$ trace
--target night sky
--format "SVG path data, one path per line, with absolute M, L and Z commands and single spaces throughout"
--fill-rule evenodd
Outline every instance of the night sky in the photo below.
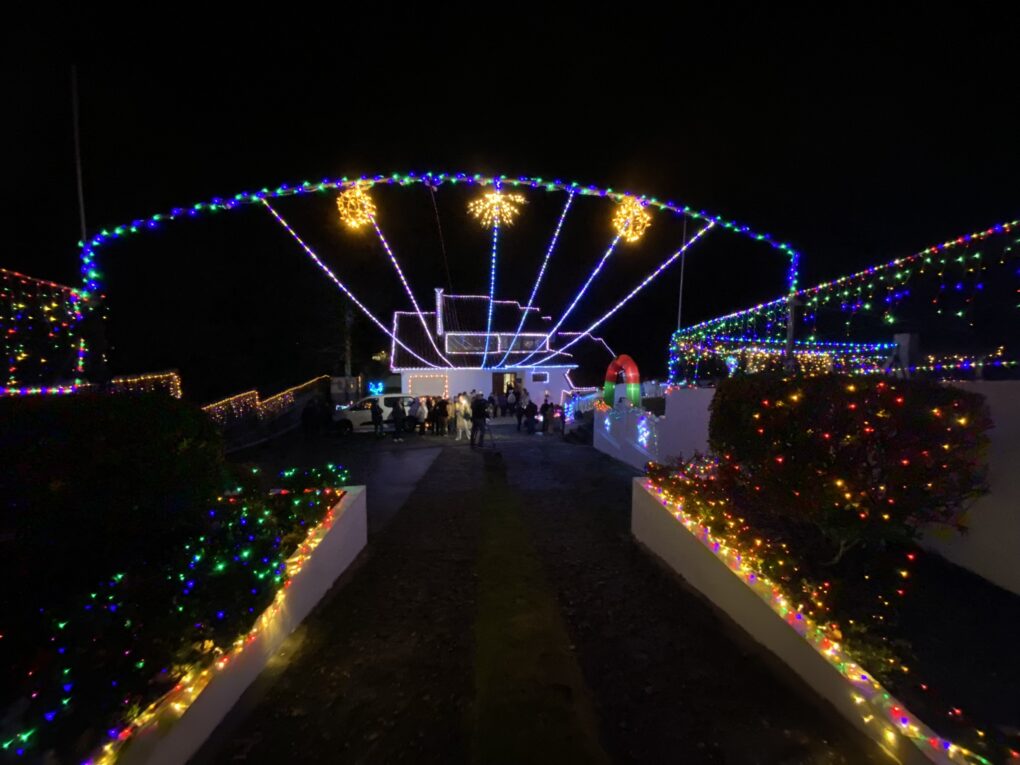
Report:
M 793 16 L 768 7 L 714 14 L 595 3 L 569 14 L 506 4 L 491 16 L 429 9 L 358 16 L 333 11 L 290 21 L 249 9 L 222 24 L 195 24 L 188 18 L 141 20 L 130 30 L 93 17 L 9 20 L 4 55 L 7 236 L 0 265 L 77 286 L 77 216 L 69 84 L 70 63 L 79 68 L 86 213 L 90 230 L 241 191 L 343 175 L 432 170 L 537 175 L 653 195 L 732 218 L 789 243 L 803 253 L 801 285 L 831 277 L 1020 215 L 1020 115 L 1014 21 L 986 10 L 889 9 Z M 338 358 L 341 305 L 334 289 L 263 210 L 249 209 L 177 225 L 109 247 L 99 264 L 107 279 L 114 374 L 179 367 L 188 393 L 199 401 L 255 384 L 268 391 L 330 368 Z M 721 233 L 690 254 L 683 322 L 705 319 L 782 293 L 785 264 L 770 248 Z M 281 201 L 278 208 L 381 318 L 409 306 L 377 242 L 339 229 L 331 196 Z M 418 187 L 376 192 L 381 222 L 423 303 L 436 287 L 450 288 L 428 193 Z M 673 269 L 618 315 L 602 332 L 616 351 L 633 354 L 647 378 L 664 374 L 668 336 L 676 326 L 679 271 Z M 609 242 L 609 205 L 588 200 L 570 218 L 537 302 L 555 316 L 565 306 Z M 528 205 L 501 251 L 498 296 L 526 299 L 564 197 L 530 191 Z M 644 242 L 619 251 L 567 328 L 576 330 L 609 307 L 677 246 L 683 233 L 679 221 L 658 217 Z M 487 289 L 489 237 L 463 210 L 475 192 L 458 188 L 437 195 L 453 289 L 479 294 Z M 390 343 L 360 318 L 355 349 L 359 360 Z

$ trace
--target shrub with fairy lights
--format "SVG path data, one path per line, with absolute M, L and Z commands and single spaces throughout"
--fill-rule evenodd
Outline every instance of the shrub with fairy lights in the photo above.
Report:
M 987 433 L 992 424 L 983 396 L 927 380 L 897 380 L 841 376 L 799 377 L 762 374 L 722 380 L 711 405 L 710 442 L 714 457 L 697 456 L 684 465 L 649 465 L 649 479 L 681 502 L 685 513 L 742 554 L 747 565 L 785 590 L 803 613 L 823 627 L 830 638 L 844 644 L 861 664 L 887 683 L 908 672 L 912 656 L 909 641 L 898 630 L 899 604 L 915 585 L 912 570 L 920 552 L 916 543 L 922 526 L 934 523 L 961 530 L 968 502 L 985 492 Z
M 80 763 L 105 742 L 128 737 L 131 720 L 196 668 L 209 667 L 248 631 L 287 581 L 287 560 L 342 495 L 349 473 L 337 465 L 328 465 L 321 469 L 285 471 L 267 482 L 256 470 L 242 471 L 229 489 L 207 504 L 200 523 L 184 543 L 168 545 L 161 555 L 124 559 L 101 580 L 64 581 L 64 595 L 58 603 L 27 595 L 10 603 L 0 618 L 0 665 L 4 671 L 0 695 L 0 759 Z

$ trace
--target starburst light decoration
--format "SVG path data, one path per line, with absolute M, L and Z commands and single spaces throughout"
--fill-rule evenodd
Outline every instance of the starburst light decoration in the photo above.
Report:
M 526 199 L 520 194 L 506 194 L 496 191 L 486 194 L 482 197 L 471 202 L 468 206 L 469 213 L 477 219 L 486 227 L 491 227 L 497 224 L 501 226 L 510 226 L 520 211 L 519 206 L 526 203 Z
M 348 228 L 356 230 L 372 223 L 376 213 L 376 207 L 364 186 L 356 185 L 342 192 L 337 198 L 337 205 L 341 219 Z
M 615 229 L 624 241 L 632 243 L 640 240 L 651 223 L 651 216 L 641 201 L 634 197 L 626 196 L 620 202 L 617 207 L 612 221 Z

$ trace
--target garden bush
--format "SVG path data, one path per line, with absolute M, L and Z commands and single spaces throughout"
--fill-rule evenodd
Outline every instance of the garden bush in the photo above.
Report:
M 906 666 L 910 648 L 896 632 L 896 600 L 906 596 L 913 585 L 911 567 L 919 552 L 915 544 L 924 524 L 939 523 L 961 530 L 967 503 L 985 491 L 985 459 L 990 418 L 982 396 L 930 381 L 836 376 L 790 377 L 776 374 L 736 377 L 721 382 L 712 403 L 709 438 L 715 461 L 696 460 L 685 466 L 652 466 L 652 480 L 685 498 L 685 509 L 718 534 L 753 552 L 758 569 L 801 599 L 809 616 L 833 625 L 835 635 L 876 664 L 875 674 Z
M 0 399 L 0 534 L 4 534 L 2 574 L 32 582 L 33 591 L 59 596 L 68 577 L 93 581 L 125 560 L 157 560 L 166 549 L 175 547 L 198 528 L 208 500 L 218 494 L 227 478 L 222 443 L 217 429 L 196 406 L 158 394 L 105 396 L 85 394 L 65 397 L 46 396 Z M 41 560 L 46 577 L 39 579 L 37 568 Z

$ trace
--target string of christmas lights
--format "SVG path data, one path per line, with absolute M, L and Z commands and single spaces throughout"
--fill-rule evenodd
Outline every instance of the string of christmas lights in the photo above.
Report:
M 948 762 L 969 765 L 992 765 L 989 760 L 940 736 L 887 691 L 871 672 L 861 666 L 834 636 L 832 626 L 805 615 L 805 603 L 788 593 L 784 587 L 757 569 L 760 559 L 755 546 L 737 546 L 732 540 L 714 533 L 689 512 L 685 495 L 667 491 L 648 480 L 645 487 L 657 496 L 664 507 L 672 515 L 750 589 L 840 673 L 853 686 L 854 702 L 861 707 L 861 718 L 864 723 L 877 726 L 886 742 L 894 746 L 901 735 L 932 758 L 940 754 Z
M 896 319 L 891 313 L 892 306 L 910 296 L 910 290 L 905 288 L 906 283 L 914 274 L 923 275 L 930 269 L 940 278 L 944 278 L 946 268 L 955 264 L 966 273 L 974 273 L 976 269 L 972 262 L 982 260 L 981 253 L 965 254 L 952 257 L 950 251 L 1015 231 L 1020 221 L 1010 221 L 924 249 L 912 255 L 891 260 L 863 270 L 809 287 L 755 306 L 701 322 L 678 331 L 682 337 L 701 339 L 715 334 L 764 336 L 785 334 L 789 301 L 792 296 L 811 313 L 830 303 L 839 303 L 840 310 L 855 315 L 863 311 L 880 310 L 886 323 L 893 323 Z M 1000 265 L 1016 257 L 1013 242 L 1005 245 Z M 959 280 L 955 285 L 958 291 L 964 287 Z M 974 289 L 980 291 L 984 286 L 977 282 Z
M 714 227 L 715 223 L 709 222 L 697 232 L 679 249 L 650 273 L 634 288 L 614 306 L 580 333 L 577 337 L 558 349 L 557 353 L 565 353 L 571 347 L 596 329 L 618 311 L 689 249 Z M 552 354 L 538 361 L 535 365 L 544 364 L 557 354 Z
M 357 185 L 342 192 L 336 200 L 340 217 L 346 226 L 353 230 L 359 230 L 368 225 L 373 227 L 410 300 L 428 339 L 439 357 L 446 363 L 450 364 L 436 345 L 427 323 L 401 267 L 390 246 L 378 222 L 375 204 L 368 192 L 368 185 Z
M 586 293 L 592 283 L 601 271 L 606 262 L 615 250 L 623 234 L 617 234 L 614 238 L 581 287 L 575 295 L 566 309 L 545 337 L 547 342 L 554 336 Z M 526 364 L 528 360 L 541 352 L 536 350 L 531 352 L 523 359 L 517 362 L 522 365 Z
M 518 338 L 528 315 L 534 304 L 534 300 L 543 278 L 549 261 L 557 243 L 566 216 L 575 198 L 575 192 L 570 192 L 560 215 L 550 243 L 546 251 L 526 306 L 521 313 L 521 317 L 513 338 L 509 345 L 507 350 L 502 359 L 496 364 L 496 368 L 504 366 L 511 352 L 513 352 Z
M 322 375 L 280 392 L 262 400 L 257 390 L 245 391 L 206 405 L 201 408 L 212 420 L 222 427 L 225 427 L 249 417 L 255 417 L 264 421 L 271 421 L 292 407 L 296 396 L 314 389 L 331 378 L 327 375 Z
M 494 187 L 497 183 L 513 189 L 529 188 L 592 197 L 599 197 L 621 202 L 629 198 L 639 198 L 643 207 L 703 221 L 763 243 L 780 253 L 789 260 L 788 285 L 791 290 L 796 289 L 798 254 L 790 245 L 777 241 L 769 234 L 756 232 L 747 226 L 710 213 L 671 201 L 662 201 L 654 197 L 637 197 L 633 194 L 590 185 L 531 177 L 488 176 L 477 174 L 427 172 L 420 174 L 415 173 L 366 176 L 355 178 L 324 179 L 316 183 L 304 181 L 296 185 L 283 184 L 273 189 L 265 187 L 257 191 L 238 193 L 231 197 L 214 197 L 207 202 L 200 202 L 188 207 L 175 207 L 166 212 L 135 220 L 128 224 L 102 229 L 86 240 L 79 242 L 83 285 L 80 295 L 84 301 L 100 291 L 102 275 L 96 264 L 97 255 L 105 245 L 114 240 L 157 229 L 166 222 L 232 210 L 244 205 L 267 203 L 267 200 L 305 194 L 317 194 L 354 189 L 375 184 L 406 186 L 418 184 L 437 189 L 446 183 L 452 186 L 463 184 Z M 304 245 L 305 249 L 322 268 L 321 261 Z M 372 321 L 386 332 L 377 320 Z M 427 367 L 436 365 L 422 361 Z
M 409 348 L 386 328 L 378 318 L 368 310 L 354 294 L 338 279 L 334 273 L 300 237 L 266 200 L 262 198 L 261 202 L 281 225 L 295 240 L 316 264 L 359 309 L 382 331 L 414 357 L 418 359 L 427 366 L 434 367 L 437 366 L 423 358 Z

